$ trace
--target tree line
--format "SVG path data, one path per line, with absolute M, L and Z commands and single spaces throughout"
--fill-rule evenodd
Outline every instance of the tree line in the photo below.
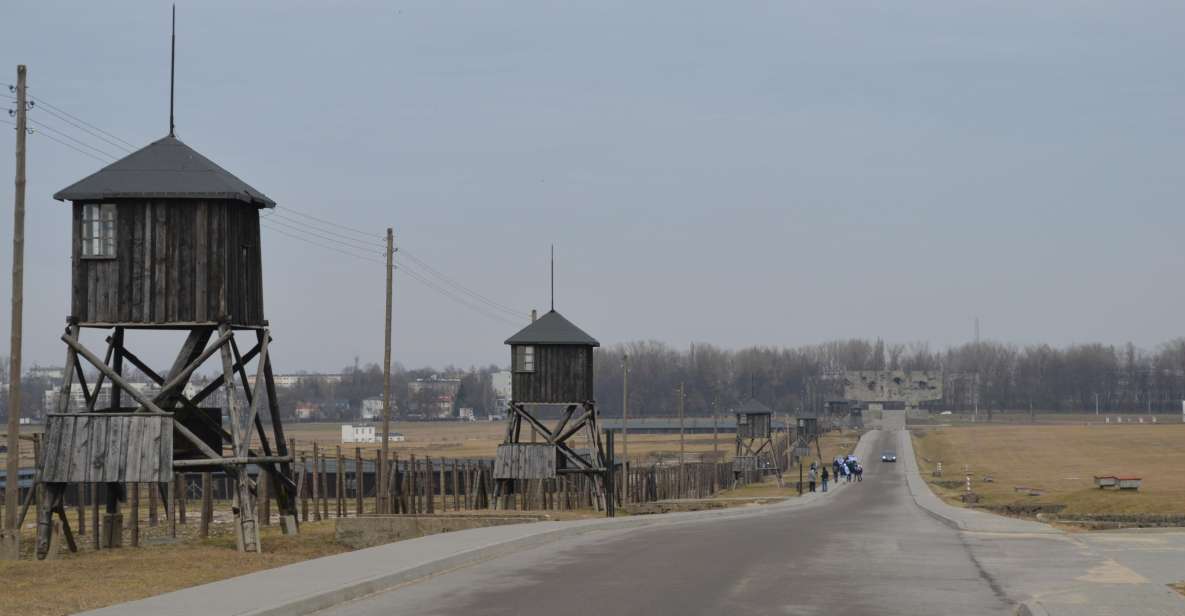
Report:
M 880 340 L 853 339 L 792 348 L 754 347 L 731 351 L 704 343 L 680 349 L 655 341 L 634 342 L 597 349 L 595 357 L 595 390 L 599 407 L 605 416 L 621 416 L 624 356 L 629 356 L 629 416 L 671 416 L 678 412 L 678 391 L 681 383 L 685 391 L 684 412 L 688 415 L 710 416 L 715 408 L 724 413 L 752 395 L 778 412 L 820 411 L 825 400 L 842 398 L 844 370 L 943 370 L 944 400 L 935 406 L 944 410 L 1018 411 L 1067 412 L 1093 411 L 1097 404 L 1100 412 L 1179 412 L 1185 399 L 1185 337 L 1162 344 L 1153 351 L 1140 350 L 1131 343 L 1119 346 L 1092 343 L 1056 348 L 1046 344 L 1021 346 L 988 341 L 963 344 L 935 352 L 927 343 L 887 344 Z

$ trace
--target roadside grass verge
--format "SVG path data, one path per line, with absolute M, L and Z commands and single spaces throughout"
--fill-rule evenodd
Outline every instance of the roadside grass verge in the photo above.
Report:
M 1026 516 L 1047 511 L 1068 519 L 1076 515 L 1168 515 L 1185 513 L 1185 449 L 1180 445 L 1185 437 L 1185 425 L 1022 425 L 949 427 L 913 432 L 912 436 L 920 470 L 935 493 L 951 504 L 962 504 L 959 498 L 964 491 L 964 464 L 972 474 L 972 489 L 981 499 L 978 505 L 994 509 L 1011 508 L 1011 512 Z M 1094 475 L 1132 475 L 1143 479 L 1139 491 L 1100 490 L 1094 486 Z M 939 461 L 943 463 L 944 477 L 931 476 Z M 989 475 L 993 482 L 983 481 Z

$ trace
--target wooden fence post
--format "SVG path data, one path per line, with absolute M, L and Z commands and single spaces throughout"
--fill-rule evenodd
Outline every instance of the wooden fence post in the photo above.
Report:
M 212 520 L 213 504 L 213 488 L 212 473 L 204 471 L 201 475 L 201 502 L 199 520 L 199 536 L 204 539 L 209 537 L 209 528 Z
M 318 443 L 314 440 L 313 444 L 312 457 L 313 466 L 312 471 L 311 484 L 313 515 L 313 521 L 319 521 L 322 519 L 321 514 L 321 509 L 319 501 L 320 496 L 319 489 L 319 464 L 320 460 Z
M 93 481 L 90 485 L 91 519 L 92 547 L 95 551 L 99 551 L 101 544 L 100 533 L 99 494 L 99 483 Z
M 80 537 L 86 535 L 85 509 L 86 483 L 76 483 L 77 515 L 78 518 L 77 533 Z
M 159 484 L 151 483 L 148 488 L 149 495 L 148 512 L 148 523 L 149 527 L 155 527 L 159 524 L 158 507 L 158 498 Z
M 328 452 L 322 452 L 319 465 L 321 497 L 322 519 L 329 520 L 329 504 L 328 497 L 329 493 L 328 486 Z
M 385 462 L 382 450 L 375 451 L 374 493 L 375 501 L 374 513 L 379 514 L 385 513 L 382 509 L 382 500 L 381 496 L 383 488 L 379 483 Z
M 129 510 L 130 518 L 130 542 L 132 547 L 139 547 L 140 529 L 139 521 L 140 505 L 140 482 L 133 482 L 130 486 L 131 493 Z
M 355 447 L 355 467 L 354 480 L 355 486 L 355 508 L 356 516 L 361 516 L 363 512 L 364 469 L 362 454 L 362 449 L 359 447 Z
M 168 517 L 168 530 L 170 538 L 176 538 L 177 508 L 178 497 L 177 499 L 178 475 L 175 473 L 167 485 L 167 497 L 166 510 Z
M 309 518 L 309 509 L 308 494 L 309 490 L 307 477 L 308 473 L 306 454 L 302 453 L 300 456 L 300 464 L 297 490 L 301 500 L 301 513 L 302 521 L 308 522 Z
M 269 473 L 260 465 L 257 477 L 257 517 L 262 526 L 270 526 L 270 498 Z
M 346 510 L 344 490 L 345 485 L 344 460 L 341 445 L 336 445 L 336 475 L 335 490 L 336 516 L 339 518 L 345 517 L 345 508 Z
M 177 498 L 176 503 L 178 523 L 182 525 L 187 525 L 188 482 L 184 473 L 178 473 L 176 476 L 176 492 Z

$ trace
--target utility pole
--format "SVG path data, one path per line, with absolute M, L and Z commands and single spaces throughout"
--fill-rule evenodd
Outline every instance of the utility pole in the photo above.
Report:
M 15 184 L 13 242 L 9 396 L 8 401 L 6 466 L 8 487 L 5 491 L 5 525 L 9 535 L 0 546 L 0 555 L 14 559 L 19 558 L 19 529 L 17 523 L 19 489 L 17 489 L 19 472 L 20 452 L 19 438 L 21 406 L 21 361 L 22 339 L 24 226 L 25 210 L 27 112 L 26 91 L 26 65 L 17 65 L 16 101 Z
M 717 461 L 719 460 L 718 424 L 718 394 L 715 394 L 713 400 L 713 406 L 712 410 L 713 414 L 713 450 Z
M 384 466 L 389 458 L 389 441 L 391 408 L 391 378 L 390 374 L 391 362 L 393 282 L 394 257 L 393 232 L 392 228 L 388 227 L 386 233 L 386 293 L 384 371 L 382 441 L 382 460 Z M 380 495 L 379 511 L 384 513 L 388 512 L 388 503 L 387 482 L 384 477 L 386 469 L 380 468 L 376 470 L 376 494 Z
M 980 364 L 980 331 L 979 318 L 977 315 L 974 320 L 975 345 L 974 354 L 975 369 L 974 376 L 974 380 L 973 403 L 974 407 L 973 422 L 978 420 L 979 400 Z
M 1098 415 L 1099 417 L 1099 397 L 1098 393 L 1095 393 L 1094 395 L 1095 401 L 1096 418 Z
M 680 440 L 680 464 L 681 470 L 685 462 L 685 442 L 684 419 L 685 384 L 686 383 L 681 382 L 679 390 L 679 418 Z
M 629 359 L 628 354 L 623 354 L 623 383 L 622 406 L 622 443 L 623 475 L 623 487 L 627 494 L 629 487 L 629 468 L 628 445 L 628 389 Z

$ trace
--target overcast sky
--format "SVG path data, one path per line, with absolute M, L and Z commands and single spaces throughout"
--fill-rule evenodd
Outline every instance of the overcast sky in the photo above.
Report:
M 281 235 L 303 221 L 328 240 L 356 237 L 381 261 L 380 235 L 391 225 L 402 248 L 468 289 L 518 312 L 516 325 L 463 305 L 401 272 L 396 275 L 394 359 L 408 366 L 506 363 L 505 339 L 548 301 L 548 245 L 557 245 L 557 309 L 604 343 L 656 338 L 682 347 L 695 340 L 727 346 L 808 344 L 848 336 L 951 345 L 972 338 L 974 315 L 982 317 L 984 338 L 1018 343 L 1133 342 L 1146 348 L 1182 334 L 1185 125 L 1185 4 L 1178 2 L 577 2 L 178 2 L 176 131 L 181 139 L 277 201 L 277 222 L 264 229 L 264 284 L 277 370 L 329 370 L 382 358 L 384 267 Z M 30 94 L 140 147 L 168 133 L 168 3 L 93 3 L 8 0 L 0 11 L 0 84 L 14 83 L 16 63 L 29 65 Z M 60 332 L 69 308 L 69 209 L 51 194 L 103 165 L 36 133 L 29 138 L 24 363 L 62 363 Z M 1 184 L 2 337 L 8 341 L 12 182 Z M 36 108 L 29 117 L 117 156 L 125 153 Z M 13 170 L 11 126 L 1 124 L 0 171 Z M 158 362 L 179 342 L 141 342 Z M 298 211 L 368 232 L 367 238 L 293 213 Z

